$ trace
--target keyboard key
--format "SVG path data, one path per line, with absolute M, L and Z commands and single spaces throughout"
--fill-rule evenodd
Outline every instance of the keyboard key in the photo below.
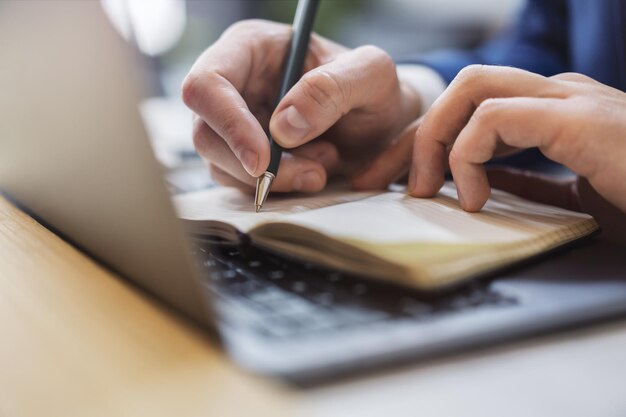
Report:
M 297 329 L 299 333 L 304 333 L 326 331 L 336 329 L 344 323 L 339 316 L 333 313 L 320 310 L 314 314 L 311 314 L 299 316 L 291 316 L 290 320 L 297 324 Z
M 307 290 L 307 286 L 305 282 L 301 281 L 296 281 L 292 283 L 291 288 L 294 292 L 299 293 L 303 293 Z
M 216 260 L 212 258 L 210 258 L 203 261 L 203 266 L 207 268 L 212 268 L 216 266 L 217 264 Z
M 321 309 L 314 304 L 298 297 L 291 296 L 273 304 L 273 310 L 282 316 L 289 317 L 307 315 L 313 315 L 319 312 Z
M 337 282 L 341 281 L 342 278 L 340 273 L 336 272 L 331 272 L 327 274 L 326 279 L 330 282 L 336 283 Z
M 367 293 L 368 291 L 368 289 L 366 285 L 361 283 L 357 284 L 355 284 L 352 288 L 353 293 L 358 296 L 361 296 Z
M 390 317 L 390 315 L 386 312 L 378 310 L 370 309 L 354 306 L 339 306 L 334 310 L 341 318 L 341 322 L 351 324 L 378 321 Z
M 231 325 L 239 327 L 246 327 L 251 328 L 259 325 L 261 321 L 262 315 L 256 310 L 244 304 L 230 301 L 224 301 L 223 299 L 216 302 L 215 309 L 219 318 Z
M 325 292 L 312 297 L 313 301 L 324 306 L 328 307 L 334 304 L 336 300 L 335 296 L 331 293 L 329 292 Z
M 273 270 L 268 273 L 268 277 L 272 280 L 279 280 L 283 278 L 284 278 L 285 274 L 284 271 L 280 270 Z
M 235 249 L 217 245 L 201 255 L 205 257 L 200 263 L 207 272 L 207 287 L 220 299 L 220 315 L 227 322 L 253 329 L 271 337 L 288 337 L 314 335 L 320 332 L 345 331 L 346 327 L 377 325 L 390 320 L 430 320 L 442 315 L 457 314 L 468 309 L 514 305 L 516 300 L 489 289 L 488 285 L 476 284 L 449 294 L 423 296 L 410 290 L 362 280 L 336 271 L 323 270 L 312 264 L 301 264 L 271 255 L 264 254 L 253 248 Z
M 429 304 L 423 303 L 411 298 L 403 297 L 400 301 L 400 307 L 402 312 L 410 316 L 423 316 L 432 312 L 432 308 Z
M 238 275 L 236 271 L 234 270 L 225 270 L 221 271 L 213 272 L 211 277 L 215 280 L 226 280 L 236 278 Z
M 266 304 L 273 303 L 282 302 L 289 299 L 290 297 L 289 293 L 286 292 L 273 287 L 267 287 L 255 292 L 248 295 L 247 298 L 255 302 L 262 304 Z

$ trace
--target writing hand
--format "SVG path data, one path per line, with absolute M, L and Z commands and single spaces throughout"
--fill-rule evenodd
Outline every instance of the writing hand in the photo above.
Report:
M 215 179 L 220 183 L 252 190 L 257 176 L 264 172 L 269 162 L 269 143 L 265 132 L 268 128 L 278 144 L 291 150 L 284 153 L 273 190 L 315 192 L 321 190 L 330 176 L 339 175 L 349 177 L 368 163 L 419 113 L 420 102 L 416 93 L 399 81 L 393 61 L 385 52 L 370 45 L 351 50 L 316 35 L 311 37 L 304 75 L 274 109 L 285 54 L 291 33 L 290 26 L 264 21 L 244 21 L 232 26 L 198 58 L 184 82 L 182 90 L 183 100 L 195 113 L 194 130 L 194 146 L 207 163 Z

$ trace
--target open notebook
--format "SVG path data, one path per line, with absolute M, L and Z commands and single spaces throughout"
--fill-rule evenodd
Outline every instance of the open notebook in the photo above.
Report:
M 425 290 L 443 287 L 508 266 L 588 235 L 598 229 L 597 223 L 588 215 L 530 202 L 501 191 L 493 190 L 492 197 L 480 213 L 467 213 L 460 208 L 453 183 L 447 183 L 434 199 L 419 199 L 408 196 L 401 190 L 382 192 L 358 192 L 331 190 L 312 196 L 289 196 L 271 195 L 260 213 L 255 213 L 252 197 L 230 188 L 217 188 L 174 197 L 178 214 L 195 233 L 216 237 L 237 243 L 245 233 L 254 245 L 295 258 L 378 279 L 388 280 Z

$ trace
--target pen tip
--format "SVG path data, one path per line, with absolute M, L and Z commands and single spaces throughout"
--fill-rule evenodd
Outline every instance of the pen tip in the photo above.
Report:
M 255 208 L 257 213 L 259 213 L 269 193 L 271 185 L 275 177 L 271 172 L 265 172 L 262 176 L 257 179 L 257 184 L 255 198 Z

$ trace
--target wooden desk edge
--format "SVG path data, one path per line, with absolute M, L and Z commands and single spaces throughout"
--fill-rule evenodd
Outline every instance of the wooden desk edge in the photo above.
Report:
M 294 415 L 288 389 L 267 380 L 248 375 L 235 368 L 199 329 L 181 322 L 144 295 L 139 293 L 46 229 L 16 207 L 4 197 L 0 196 L 0 318 L 2 333 L 0 348 L 0 411 L 1 417 L 21 416 L 142 416 L 205 416 Z

